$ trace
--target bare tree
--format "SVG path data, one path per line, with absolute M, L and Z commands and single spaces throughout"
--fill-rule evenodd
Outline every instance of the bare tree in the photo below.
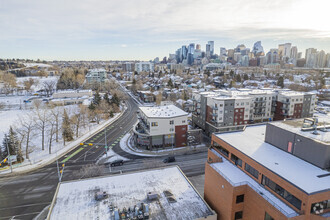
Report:
M 48 98 L 51 94 L 52 94 L 55 89 L 56 82 L 52 80 L 46 80 L 48 81 L 44 81 L 43 84 L 43 88 L 45 91 Z
M 26 159 L 29 159 L 29 146 L 30 140 L 32 136 L 34 129 L 34 121 L 32 116 L 31 115 L 27 115 L 27 117 L 21 118 L 19 120 L 19 124 L 21 128 L 20 131 L 21 137 L 24 136 L 23 138 L 23 140 L 25 136 L 26 150 Z
M 54 135 L 56 132 L 56 124 L 55 120 L 50 120 L 49 123 L 50 124 L 48 132 L 47 131 L 49 139 L 48 140 L 49 144 L 48 146 L 49 150 L 49 154 L 51 154 L 52 148 L 52 144 L 54 140 Z
M 44 150 L 45 134 L 46 127 L 49 121 L 49 112 L 47 108 L 37 108 L 35 112 L 34 110 L 35 117 L 34 117 L 37 128 L 40 130 L 42 138 L 42 150 Z
M 24 81 L 23 84 L 25 88 L 26 91 L 31 93 L 31 88 L 36 82 L 33 78 L 29 78 L 29 79 Z
M 50 108 L 51 108 L 50 113 L 52 116 L 55 123 L 55 139 L 57 143 L 59 140 L 59 125 L 61 114 L 61 109 L 54 105 L 51 105 Z

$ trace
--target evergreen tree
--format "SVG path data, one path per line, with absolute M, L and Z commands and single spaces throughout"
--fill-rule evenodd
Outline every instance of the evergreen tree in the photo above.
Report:
M 284 81 L 283 76 L 280 76 L 277 82 L 277 86 L 281 86 L 279 87 L 284 88 Z
M 2 149 L 3 155 L 1 156 L 5 157 L 8 156 L 8 150 L 6 149 L 9 149 L 9 154 L 12 155 L 17 155 L 18 151 L 18 147 L 19 145 L 17 135 L 12 128 L 11 126 L 8 134 L 5 134 L 5 136 L 3 140 L 3 144 Z
M 63 116 L 62 129 L 62 134 L 64 142 L 65 144 L 65 141 L 72 141 L 73 139 L 73 132 L 71 127 L 71 123 L 68 115 L 65 109 L 64 110 Z
M 236 82 L 241 82 L 241 78 L 240 74 L 236 74 L 235 79 Z
M 244 74 L 243 77 L 244 80 L 248 80 L 249 79 L 247 74 Z
M 173 83 L 171 79 L 172 78 L 170 78 L 167 84 L 168 87 L 173 88 Z
M 111 103 L 116 104 L 119 108 L 120 102 L 120 101 L 116 93 L 112 96 L 111 101 Z
M 96 108 L 94 104 L 93 103 L 92 101 L 89 106 L 88 105 L 89 110 L 94 111 Z
M 1 161 L 8 156 L 7 143 L 9 140 L 8 136 L 6 135 L 8 134 L 5 134 L 2 145 L 0 147 L 0 161 Z
M 111 104 L 110 99 L 107 93 L 106 92 L 103 98 L 106 102 L 106 103 L 110 105 Z
M 232 78 L 233 78 L 234 74 L 234 71 L 232 70 L 230 70 L 230 73 L 229 73 Z
M 98 105 L 99 105 L 101 101 L 101 97 L 98 91 L 94 94 L 93 103 L 93 104 Z

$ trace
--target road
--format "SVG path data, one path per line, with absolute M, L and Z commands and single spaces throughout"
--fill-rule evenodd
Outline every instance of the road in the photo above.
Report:
M 78 172 L 84 165 L 93 164 L 105 153 L 105 137 L 106 135 L 107 145 L 112 147 L 113 150 L 118 154 L 129 159 L 123 166 L 111 168 L 111 173 L 109 167 L 101 166 L 102 171 L 102 175 L 107 175 L 122 172 L 126 172 L 150 168 L 150 163 L 157 162 L 158 166 L 175 165 L 179 165 L 186 175 L 190 176 L 199 175 L 204 173 L 204 166 L 207 156 L 206 150 L 198 153 L 186 155 L 176 155 L 176 162 L 169 164 L 164 164 L 162 161 L 163 158 L 145 158 L 141 156 L 131 155 L 120 149 L 119 144 L 120 139 L 129 131 L 136 122 L 136 113 L 138 106 L 136 102 L 131 97 L 126 101 L 127 109 L 119 119 L 86 141 L 84 145 L 80 145 L 62 157 L 58 160 L 60 165 L 65 164 L 62 181 L 70 180 L 79 178 Z M 15 216 L 15 219 L 32 219 L 52 201 L 58 182 L 57 164 L 54 162 L 44 167 L 32 172 L 12 177 L 0 177 L 0 220 L 5 219 L 9 219 Z M 91 147 L 86 143 L 94 143 Z

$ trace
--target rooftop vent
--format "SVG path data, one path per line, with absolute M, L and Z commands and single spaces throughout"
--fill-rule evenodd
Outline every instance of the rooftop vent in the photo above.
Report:
M 155 192 L 148 192 L 147 195 L 147 199 L 150 200 L 154 200 L 158 199 L 158 194 Z

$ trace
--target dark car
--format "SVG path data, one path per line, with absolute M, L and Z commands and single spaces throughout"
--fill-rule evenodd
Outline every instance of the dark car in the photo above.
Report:
M 168 157 L 163 160 L 164 163 L 168 163 L 175 162 L 175 157 L 174 156 L 170 156 Z
M 107 165 L 106 166 L 108 165 L 113 166 L 118 166 L 123 165 L 124 161 L 120 159 L 119 160 L 111 161 L 113 162 L 108 162 L 103 165 Z

